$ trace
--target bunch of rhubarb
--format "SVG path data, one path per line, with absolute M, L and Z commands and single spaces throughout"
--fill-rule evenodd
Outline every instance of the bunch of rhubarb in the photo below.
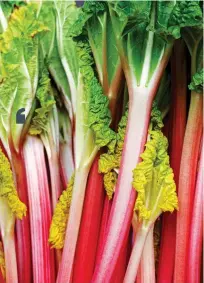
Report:
M 204 189 L 203 178 L 203 21 L 202 1 L 89 1 L 40 0 L 36 1 L 0 1 L 0 283 L 198 283 L 202 282 L 203 213 Z

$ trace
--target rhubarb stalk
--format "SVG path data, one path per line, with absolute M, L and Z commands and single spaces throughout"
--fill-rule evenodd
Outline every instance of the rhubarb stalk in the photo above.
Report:
M 6 276 L 6 282 L 11 283 L 15 283 L 19 282 L 18 279 L 17 264 L 16 257 L 15 238 L 14 229 L 15 219 L 11 212 L 11 211 L 8 210 L 7 205 L 4 205 L 4 200 L 3 202 L 1 198 L 0 203 L 0 204 L 2 212 L 5 216 L 4 217 L 5 224 L 0 223 L 3 243 L 4 249 L 5 258 Z M 9 215 L 8 217 L 5 215 Z
M 98 157 L 96 157 L 92 166 L 88 179 L 82 217 L 81 222 L 79 234 L 79 239 L 78 239 L 73 272 L 73 282 L 80 283 L 86 282 L 90 282 L 93 274 L 97 247 L 100 228 L 102 212 L 104 200 L 104 191 L 102 175 L 98 171 Z M 86 265 L 86 268 L 83 267 Z
M 181 162 L 181 166 L 179 180 L 179 186 L 178 190 L 179 198 L 179 211 L 177 214 L 176 243 L 175 271 L 174 276 L 174 283 L 186 283 L 186 267 L 188 255 L 189 246 L 189 242 L 192 212 L 192 205 L 194 198 L 196 178 L 197 162 L 198 162 L 200 142 L 201 142 L 202 131 L 203 111 L 203 96 L 199 93 L 192 91 L 191 96 L 191 101 L 185 135 L 182 153 Z
M 139 7 L 135 1 L 128 2 L 120 1 L 109 2 L 109 6 L 115 32 L 116 41 L 127 83 L 129 95 L 129 111 L 127 128 L 120 170 L 114 199 L 109 221 L 107 235 L 100 263 L 97 267 L 93 278 L 93 282 L 109 282 L 112 273 L 116 264 L 119 253 L 121 249 L 125 234 L 130 228 L 131 218 L 136 195 L 132 188 L 131 183 L 132 171 L 134 167 L 139 161 L 140 154 L 143 150 L 145 141 L 146 140 L 152 101 L 157 91 L 158 85 L 169 58 L 174 40 L 174 36 L 179 39 L 180 36 L 175 30 L 182 17 L 177 15 L 178 7 L 179 3 L 170 1 L 168 3 L 141 1 Z M 186 3 L 186 12 L 190 14 L 191 8 Z M 197 22 L 197 16 L 189 19 Z M 161 38 L 163 36 L 167 37 L 165 41 Z M 185 26 L 187 22 L 180 23 Z M 163 16 L 165 10 L 165 18 Z
M 17 264 L 16 257 L 15 238 L 14 229 L 15 221 L 15 217 L 22 219 L 26 214 L 26 206 L 22 203 L 18 197 L 18 194 L 16 190 L 11 169 L 10 164 L 7 158 L 4 154 L 0 148 L 0 211 L 0 226 L 1 234 L 3 242 L 5 258 L 6 277 L 6 281 L 10 283 L 18 282 Z
M 24 202 L 27 207 L 28 211 L 27 215 L 22 221 L 18 221 L 16 226 L 17 242 L 17 250 L 18 276 L 19 282 L 31 282 L 32 278 L 31 269 L 31 251 L 30 239 L 29 212 L 27 194 L 27 189 L 26 176 L 22 151 L 23 140 L 29 123 L 29 113 L 32 112 L 37 87 L 39 70 L 39 51 L 38 46 L 39 35 L 47 29 L 41 22 L 37 20 L 37 14 L 38 6 L 35 2 L 15 9 L 9 19 L 7 28 L 1 36 L 0 53 L 1 51 L 1 64 L 3 71 L 1 74 L 1 82 L 0 86 L 1 100 L 0 116 L 2 121 L 0 125 L 0 137 L 10 159 L 14 175 L 15 182 L 20 199 Z M 17 114 L 23 108 L 26 120 L 25 123 L 18 123 Z
M 191 90 L 190 106 L 188 116 L 182 151 L 179 178 L 178 195 L 179 193 L 179 211 L 177 214 L 176 239 L 176 248 L 175 261 L 174 280 L 175 283 L 186 283 L 187 270 L 186 268 L 187 264 L 189 245 L 191 221 L 192 217 L 192 211 L 195 191 L 197 167 L 200 146 L 203 127 L 202 125 L 203 121 L 203 87 L 202 52 L 202 39 L 203 35 L 202 24 L 202 11 L 197 2 L 192 2 L 198 12 L 197 18 L 198 22 L 197 26 L 193 28 L 186 28 L 182 31 L 182 35 L 186 43 L 191 55 L 191 73 L 192 81 L 189 87 Z
M 29 208 L 27 186 L 26 170 L 25 167 L 24 160 L 21 150 L 20 153 L 15 152 L 15 150 L 11 150 L 12 160 L 13 165 L 15 174 L 15 179 L 18 193 L 20 198 L 22 202 L 26 204 L 27 210 L 26 216 L 21 220 L 16 220 L 16 229 L 17 241 L 16 246 L 17 252 L 18 274 L 19 282 L 29 282 L 32 277 L 32 265 L 31 258 L 32 260 L 31 239 L 30 231 Z
M 194 201 L 192 218 L 191 222 L 190 239 L 190 245 L 187 264 L 187 277 L 186 282 L 190 282 L 197 283 L 201 282 L 201 277 L 202 255 L 202 251 L 203 229 L 203 213 L 202 215 L 203 207 L 203 186 L 204 188 L 203 179 L 204 166 L 203 161 L 204 156 L 203 149 L 203 144 L 202 142 L 201 150 L 201 154 L 199 162 L 197 178 Z
M 74 260 L 75 252 L 80 224 L 84 197 L 85 193 L 87 179 L 90 167 L 90 165 L 80 168 L 75 171 L 75 176 L 74 183 L 72 200 L 70 209 L 70 213 L 66 233 L 66 238 L 62 256 L 62 260 L 59 269 L 57 280 L 58 283 L 66 282 L 69 277 L 68 282 L 72 282 L 72 265 Z M 66 270 L 66 266 L 70 266 L 68 270 Z M 76 207 L 81 209 L 75 210 Z M 71 233 L 68 232 L 71 230 Z M 67 254 L 69 255 L 67 258 Z
M 148 140 L 145 146 L 145 151 L 140 155 L 143 161 L 139 163 L 133 171 L 133 187 L 137 190 L 138 194 L 134 209 L 138 212 L 139 227 L 137 229 L 133 248 L 126 272 L 124 282 L 135 282 L 138 269 L 143 250 L 148 234 L 153 227 L 156 220 L 162 212 L 169 211 L 171 212 L 178 207 L 178 200 L 176 194 L 176 188 L 173 176 L 173 172 L 169 164 L 169 158 L 167 152 L 168 146 L 168 142 L 161 131 L 163 124 L 161 118 L 161 113 L 154 103 L 151 115 L 151 121 Z M 147 273 L 147 281 L 149 281 L 148 272 Z M 148 252 L 152 251 L 148 248 Z M 152 238 L 152 244 L 153 242 L 153 236 Z
M 23 151 L 24 155 L 26 169 L 26 173 L 28 184 L 28 191 L 30 212 L 31 234 L 32 253 L 33 273 L 33 282 L 48 282 L 52 283 L 55 279 L 54 270 L 54 251 L 50 249 L 48 242 L 49 229 L 51 221 L 51 206 L 45 161 L 43 144 L 38 138 L 34 137 L 28 136 L 25 142 Z
M 186 54 L 184 42 L 180 40 L 175 43 L 172 55 L 171 63 L 172 83 L 172 90 L 171 88 L 172 96 L 171 117 L 171 134 L 169 138 L 170 140 L 170 161 L 172 168 L 174 172 L 174 176 L 176 185 L 178 186 L 179 174 L 183 141 L 185 132 L 186 122 L 186 106 L 187 84 Z M 168 213 L 164 214 L 162 218 L 162 226 L 161 241 L 159 261 L 158 272 L 158 283 L 172 282 L 173 277 L 174 265 L 175 253 L 176 231 L 176 212 L 172 213 L 173 214 Z
M 91 165 L 100 147 L 106 146 L 113 150 L 115 143 L 115 134 L 109 127 L 111 122 L 109 109 L 108 108 L 108 98 L 103 95 L 103 91 L 96 77 L 92 68 L 93 60 L 88 42 L 80 39 L 76 44 L 80 67 L 78 93 L 77 99 L 76 132 L 76 140 L 75 162 L 76 166 L 73 193 L 68 222 L 66 232 L 65 243 L 57 280 L 58 283 L 71 282 L 74 259 L 77 241 L 80 225 L 86 186 L 87 179 Z M 67 258 L 67 253 L 70 256 Z
M 140 263 L 140 281 L 137 280 L 137 283 L 155 283 L 155 265 L 154 246 L 154 240 L 153 235 L 154 227 L 151 227 L 151 228 L 147 236 L 142 255 Z
M 110 213 L 112 202 L 112 200 L 111 202 L 106 194 L 104 202 L 102 218 L 100 228 L 99 238 L 98 243 L 96 259 L 96 263 L 98 262 L 102 254 L 103 246 L 105 238 L 107 226 L 108 221 Z

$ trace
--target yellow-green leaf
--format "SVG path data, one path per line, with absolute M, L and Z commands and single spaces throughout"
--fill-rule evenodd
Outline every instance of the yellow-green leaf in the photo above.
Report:
M 52 220 L 50 229 L 49 238 L 49 242 L 54 248 L 59 249 L 63 248 L 64 244 L 66 228 L 69 215 L 69 211 L 71 203 L 73 187 L 74 183 L 74 174 L 73 174 L 68 185 L 66 190 L 63 191 L 56 206 Z

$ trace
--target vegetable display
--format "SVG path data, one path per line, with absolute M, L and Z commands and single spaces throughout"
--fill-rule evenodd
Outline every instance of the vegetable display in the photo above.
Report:
M 0 283 L 157 283 L 201 283 L 203 274 L 203 202 L 204 198 L 203 169 L 203 20 L 202 1 L 159 0 L 155 1 L 81 1 L 42 0 L 38 1 L 0 1 Z

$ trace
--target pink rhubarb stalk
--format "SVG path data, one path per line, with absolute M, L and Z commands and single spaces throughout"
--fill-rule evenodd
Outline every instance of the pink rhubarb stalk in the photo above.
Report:
M 186 269 L 188 254 L 189 247 L 190 229 L 190 225 L 192 214 L 192 206 L 194 198 L 197 166 L 202 132 L 203 110 L 203 98 L 202 94 L 192 91 L 191 96 L 191 100 L 188 119 L 184 141 L 182 154 L 180 171 L 178 192 L 179 206 L 179 210 L 177 213 L 176 242 L 176 253 L 175 262 L 174 283 L 186 283 Z
M 129 232 L 132 217 L 136 194 L 132 189 L 131 183 L 132 179 L 132 171 L 139 160 L 139 156 L 143 149 L 144 144 L 146 140 L 147 128 L 148 128 L 151 105 L 151 100 L 148 104 L 146 94 L 142 92 L 138 94 L 138 102 L 129 101 L 129 114 L 124 147 L 120 170 L 116 188 L 116 192 L 114 198 L 109 221 L 107 235 L 100 263 L 97 267 L 93 278 L 93 282 L 109 282 L 110 279 L 115 267 L 125 236 L 125 234 Z M 133 88 L 131 92 L 134 92 Z M 133 153 L 132 149 L 135 149 Z
M 184 43 L 181 39 L 175 42 L 175 43 L 172 55 L 171 65 L 172 75 L 172 97 L 171 118 L 171 131 L 169 139 L 170 141 L 170 163 L 172 168 L 174 172 L 174 176 L 175 182 L 178 188 L 179 175 L 181 158 L 181 156 L 183 143 L 185 131 L 186 123 L 186 107 L 187 85 L 186 53 L 186 48 Z M 176 232 L 176 210 L 172 213 L 165 213 L 162 217 L 162 227 L 161 240 L 159 260 L 158 273 L 158 283 L 162 283 L 171 282 L 173 278 L 174 266 L 175 254 Z
M 140 159 L 140 155 L 143 150 L 146 139 L 152 103 L 152 101 L 156 93 L 161 76 L 168 60 L 169 55 L 166 55 L 160 63 L 160 67 L 158 68 L 153 81 L 148 88 L 142 87 L 138 87 L 132 76 L 128 71 L 127 66 L 126 66 L 125 71 L 128 85 L 129 95 L 129 113 L 121 164 L 120 170 L 116 187 L 116 190 L 110 215 L 103 253 L 101 257 L 100 263 L 96 268 L 92 282 L 109 282 L 117 262 L 118 257 L 124 241 L 125 237 L 129 231 L 131 223 L 136 196 L 135 190 L 132 190 L 132 171 Z
M 202 252 L 203 230 L 203 206 L 204 200 L 203 196 L 204 194 L 203 190 L 204 186 L 203 179 L 204 166 L 203 162 L 204 156 L 203 149 L 203 145 L 202 143 L 201 156 L 199 163 L 197 179 L 193 209 L 193 213 L 191 223 L 190 237 L 189 250 L 187 263 L 186 270 L 187 268 L 187 273 L 186 282 L 200 283 L 201 281 L 201 276 L 202 256 Z
M 66 231 L 65 242 L 61 261 L 57 278 L 57 283 L 72 282 L 72 277 L 73 265 L 78 236 L 80 225 L 82 213 L 84 199 L 86 187 L 87 180 L 91 164 L 89 161 L 87 164 L 78 168 L 75 172 L 75 176 L 74 183 L 72 200 L 70 210 L 69 218 Z M 96 153 L 92 156 L 94 157 Z
M 19 282 L 31 282 L 32 274 L 32 265 L 31 261 L 32 257 L 31 240 L 30 229 L 29 210 L 27 190 L 26 169 L 25 171 L 24 159 L 21 150 L 17 153 L 14 149 L 12 145 L 11 146 L 12 164 L 14 169 L 16 185 L 19 197 L 22 202 L 26 205 L 27 209 L 26 216 L 24 216 L 22 220 L 16 220 L 16 227 L 17 243 L 16 247 L 17 255 L 18 277 Z
M 50 249 L 48 242 L 49 230 L 50 225 L 51 221 L 51 205 L 45 160 L 44 153 L 44 148 L 42 142 L 38 138 L 34 137 L 28 136 L 25 142 L 24 147 L 24 154 L 28 187 L 28 191 L 30 212 L 31 234 L 32 251 L 33 273 L 33 282 L 36 283 L 41 282 L 52 283 L 55 281 L 54 260 L 54 251 Z
M 146 240 L 147 237 L 150 229 L 149 227 L 143 227 L 141 226 L 137 231 L 133 248 L 131 254 L 131 255 L 126 272 L 125 277 L 123 282 L 126 283 L 134 283 L 138 271 L 141 258 Z
M 125 275 L 126 269 L 128 264 L 130 253 L 130 249 L 129 245 L 130 237 L 128 236 L 131 236 L 127 234 L 127 236 L 124 242 L 124 244 L 119 255 L 119 257 L 114 271 L 110 281 L 112 283 L 123 283 L 123 282 Z
M 8 226 L 6 222 L 6 226 L 7 225 L 6 229 L 2 229 L 2 237 L 4 249 L 5 262 L 6 270 L 6 282 L 9 283 L 16 283 L 20 282 L 18 279 L 17 263 L 16 258 L 16 251 L 15 242 L 14 227 L 15 221 L 13 218 L 13 222 L 11 222 Z M 1 203 L 1 207 L 2 206 L 5 204 Z M 10 220 L 11 219 L 7 220 L 10 221 Z M 5 214 L 7 213 L 6 211 Z
M 154 241 L 153 234 L 154 230 L 153 226 L 150 230 L 146 239 L 140 263 L 140 267 L 139 278 L 137 278 L 137 283 L 155 283 L 155 266 L 154 247 Z

